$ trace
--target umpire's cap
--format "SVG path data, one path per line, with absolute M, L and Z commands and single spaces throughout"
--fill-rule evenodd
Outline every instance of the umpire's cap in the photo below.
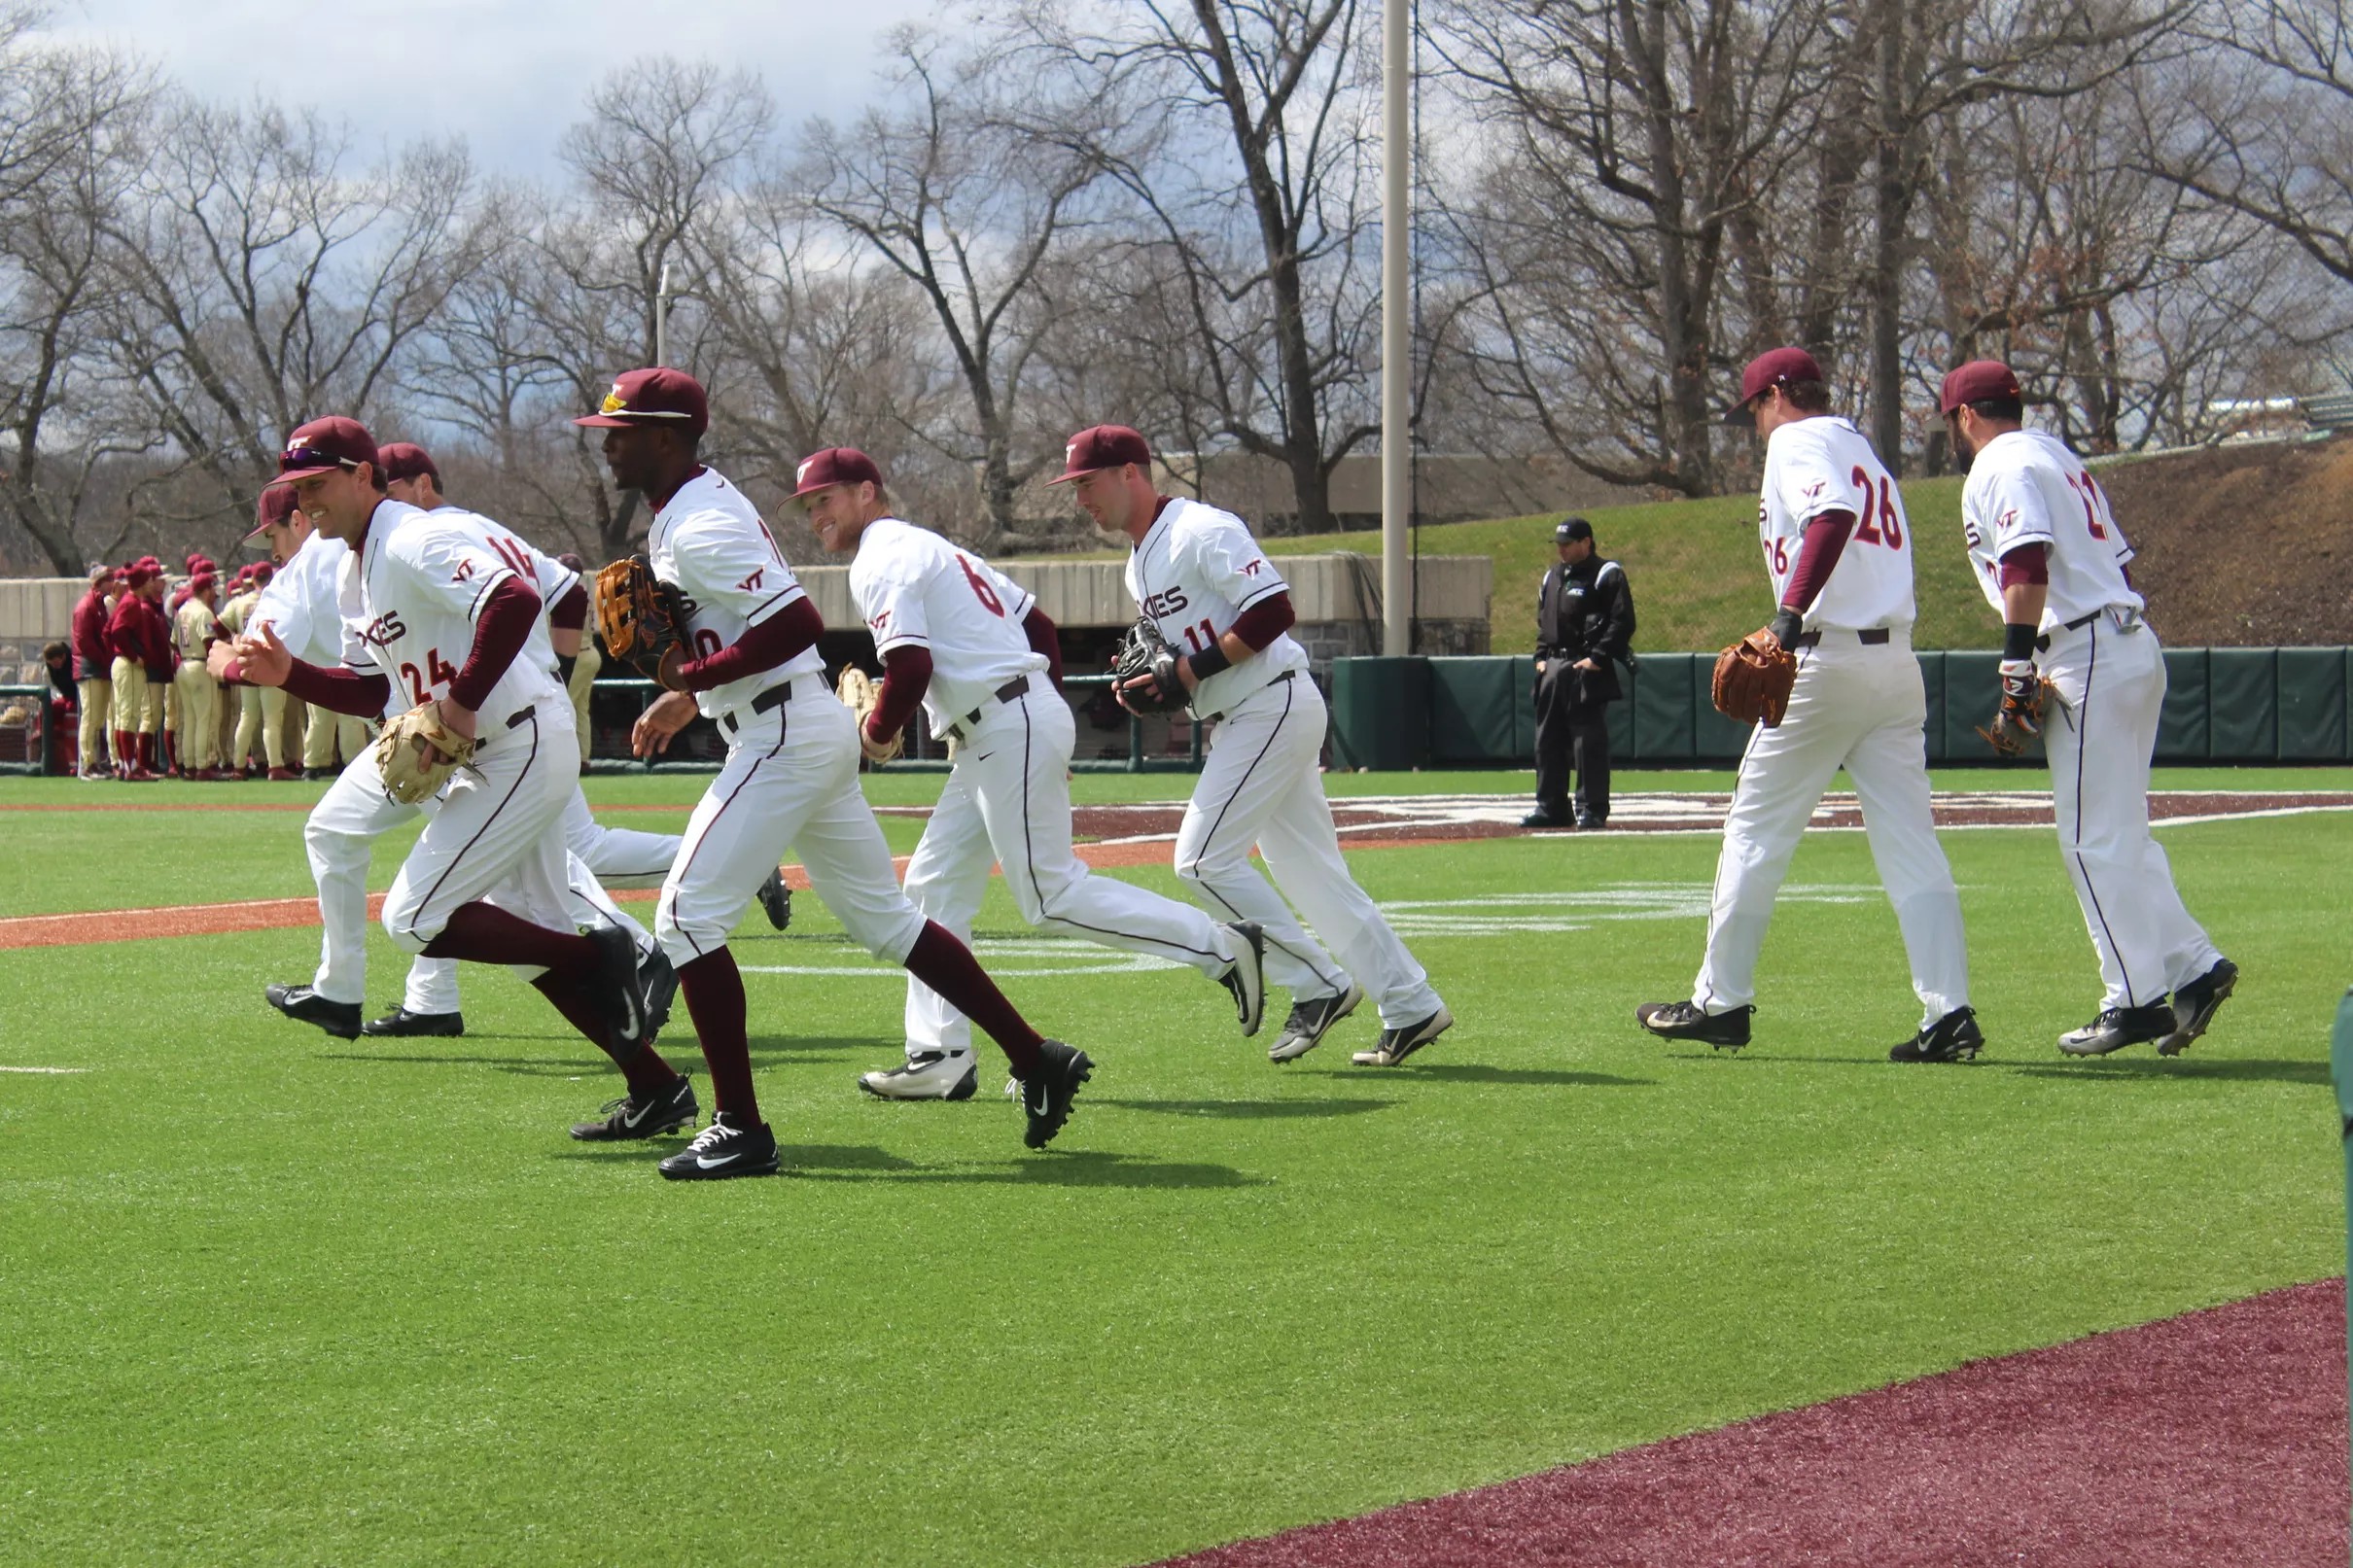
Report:
M 1579 540 L 1591 540 L 1594 537 L 1591 523 L 1581 516 L 1572 515 L 1563 519 L 1555 529 L 1556 543 L 1564 543 Z

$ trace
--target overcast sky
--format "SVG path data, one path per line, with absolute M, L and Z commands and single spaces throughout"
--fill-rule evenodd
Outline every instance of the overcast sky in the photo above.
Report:
M 352 122 L 365 146 L 461 132 L 485 172 L 552 174 L 557 138 L 579 115 L 586 89 L 607 72 L 640 55 L 664 53 L 742 65 L 763 75 L 789 127 L 813 114 L 853 115 L 872 82 L 880 36 L 888 27 L 933 14 L 933 0 L 695 0 L 673 4 L 590 0 L 350 0 L 332 7 L 246 0 L 58 0 L 52 36 L 115 42 L 157 61 L 176 80 L 207 96 L 241 100 L 264 90 L 287 104 L 311 104 Z

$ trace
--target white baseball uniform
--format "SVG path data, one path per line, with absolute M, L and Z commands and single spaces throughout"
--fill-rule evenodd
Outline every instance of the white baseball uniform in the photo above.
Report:
M 1769 436 L 1760 508 L 1761 541 L 1776 606 L 1798 565 L 1806 525 L 1827 511 L 1847 510 L 1858 519 L 1844 551 L 1805 615 L 1795 686 L 1781 724 L 1756 728 L 1742 756 L 1717 868 L 1706 953 L 1695 983 L 1694 1005 L 1715 1014 L 1753 1004 L 1755 964 L 1789 860 L 1818 800 L 1842 765 L 1853 781 L 1875 861 L 1899 922 L 1925 1026 L 1969 1003 L 1964 927 L 1950 868 L 1935 836 L 1925 756 L 1925 692 L 1909 638 L 1914 611 L 1910 530 L 1895 482 L 1865 438 L 1848 421 L 1824 414 L 1783 424 Z
M 439 799 L 408 807 L 386 795 L 372 749 L 347 764 L 305 820 L 305 847 L 322 909 L 322 958 L 312 989 L 332 1000 L 360 1002 L 365 994 L 366 877 L 373 840 L 401 824 L 439 808 Z M 563 813 L 567 904 L 571 923 L 583 925 L 602 920 L 630 931 L 642 954 L 653 951 L 651 935 L 615 904 L 602 885 L 608 876 L 620 886 L 658 886 L 680 842 L 676 836 L 605 828 L 594 821 L 576 778 Z M 446 505 L 425 515 L 460 528 L 533 582 L 548 606 L 573 588 L 578 575 L 482 515 Z M 411 1013 L 444 1015 L 461 1010 L 457 959 L 416 956 L 406 977 L 403 1006 Z M 543 618 L 520 653 L 554 674 L 555 658 Z M 404 711 L 408 696 L 396 689 L 387 712 Z
M 1218 720 L 1176 843 L 1175 872 L 1227 917 L 1262 924 L 1267 980 L 1293 993 L 1295 1001 L 1320 1000 L 1347 992 L 1352 974 L 1376 1000 L 1384 1026 L 1399 1029 L 1422 1023 L 1442 1006 L 1425 974 L 1352 876 L 1341 854 L 1318 769 L 1328 716 L 1299 644 L 1285 633 L 1259 651 L 1202 681 L 1191 702 L 1196 713 Z M 1179 497 L 1167 502 L 1131 553 L 1125 573 L 1129 593 L 1170 645 L 1188 654 L 1209 647 L 1248 608 L 1287 588 L 1239 516 Z M 1304 928 L 1291 904 L 1339 955 L 1338 960 Z M 1249 863 L 1255 846 L 1275 882 Z
M 474 760 L 445 784 L 440 802 L 388 891 L 381 920 L 395 942 L 411 955 L 423 951 L 463 904 L 485 900 L 544 928 L 569 929 L 561 814 L 578 779 L 579 752 L 569 701 L 547 670 L 525 651 L 511 660 L 482 702 Z M 387 499 L 378 503 L 361 548 L 347 558 L 338 582 L 346 669 L 387 676 L 397 704 L 411 706 L 443 697 L 474 645 L 476 617 L 494 588 L 518 575 L 513 564 L 452 521 Z
M 341 540 L 314 533 L 304 540 L 258 595 L 247 614 L 245 631 L 256 636 L 266 624 L 295 657 L 322 668 L 334 668 L 341 661 L 342 636 L 337 598 L 339 571 L 350 550 Z
M 1994 436 L 1974 456 L 1963 492 L 1964 536 L 1983 589 L 1999 616 L 2005 610 L 1999 579 L 2001 558 L 2021 544 L 2044 544 L 2049 584 L 2036 663 L 2055 688 L 2056 701 L 2046 706 L 2045 745 L 2052 771 L 2059 843 L 2100 964 L 2107 1007 L 2147 1007 L 2209 969 L 2223 958 L 2181 902 L 2164 851 L 2150 832 L 2147 798 L 2151 760 L 2167 681 L 2159 639 L 2140 617 L 2144 603 L 2122 570 L 2132 554 L 2096 481 L 2064 443 L 2040 431 L 2018 430 Z
M 917 910 L 968 945 L 994 862 L 1001 865 L 1025 922 L 1112 948 L 1171 958 L 1216 978 L 1235 962 L 1234 939 L 1200 909 L 1107 877 L 1095 877 L 1072 851 L 1069 766 L 1076 735 L 1071 711 L 1048 680 L 1046 657 L 1032 648 L 1021 626 L 1035 599 L 1003 575 L 931 532 L 889 516 L 866 525 L 850 571 L 850 587 L 882 654 L 905 645 L 926 648 L 933 665 L 924 704 L 933 737 L 958 740 L 958 756 L 907 869 L 904 889 Z M 970 1022 L 931 989 L 910 975 L 905 1014 L 907 1055 L 970 1051 Z
M 695 808 L 656 907 L 655 935 L 676 966 L 723 947 L 748 903 L 790 848 L 796 850 L 814 889 L 855 939 L 876 957 L 903 963 L 926 923 L 899 887 L 887 843 L 858 785 L 860 753 L 852 714 L 825 685 L 822 656 L 812 646 L 776 667 L 696 694 L 697 706 L 727 737 L 727 760 Z M 716 471 L 705 468 L 677 492 L 652 519 L 648 552 L 655 576 L 680 588 L 687 609 L 685 633 L 696 658 L 715 654 L 805 595 L 750 499 Z

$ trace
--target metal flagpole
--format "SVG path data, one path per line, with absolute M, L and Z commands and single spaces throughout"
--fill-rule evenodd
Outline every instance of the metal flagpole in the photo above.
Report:
M 1394 657 L 1409 653 L 1412 600 L 1408 540 L 1410 498 L 1410 319 L 1409 242 L 1411 226 L 1409 185 L 1411 147 L 1408 125 L 1410 0 L 1384 0 L 1384 138 L 1382 277 L 1382 416 L 1383 653 Z

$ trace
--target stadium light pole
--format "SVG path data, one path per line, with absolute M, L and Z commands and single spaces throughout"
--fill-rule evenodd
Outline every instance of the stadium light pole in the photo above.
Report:
M 1412 220 L 1409 190 L 1411 144 L 1408 132 L 1409 22 L 1412 0 L 1384 0 L 1383 84 L 1384 113 L 1382 283 L 1382 528 L 1383 654 L 1396 656 L 1410 652 L 1411 587 L 1408 532 L 1410 498 L 1410 386 L 1409 247 Z

